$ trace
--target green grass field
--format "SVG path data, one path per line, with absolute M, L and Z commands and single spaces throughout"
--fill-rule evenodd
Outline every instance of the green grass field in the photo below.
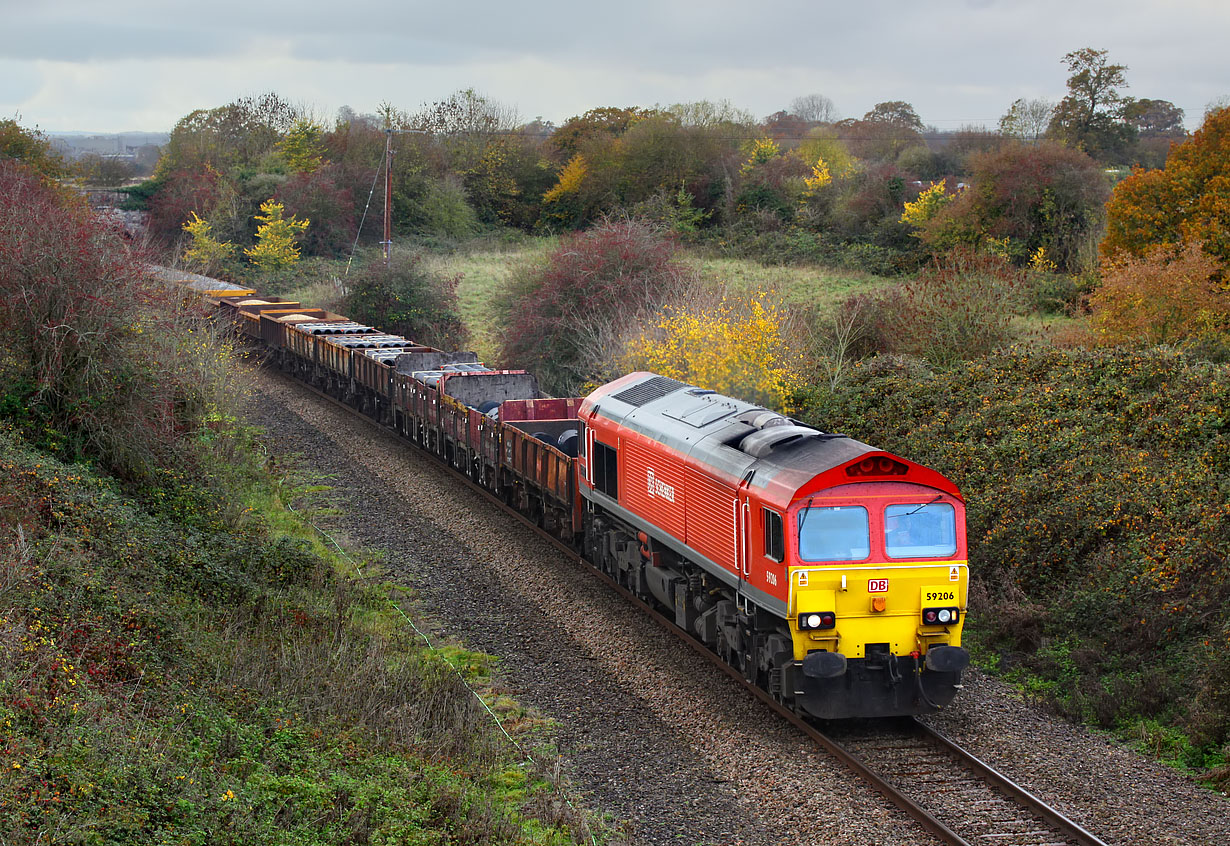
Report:
M 507 284 L 516 268 L 526 263 L 543 259 L 556 244 L 556 239 L 528 239 L 511 244 L 492 245 L 484 241 L 473 247 L 446 254 L 427 254 L 425 259 L 431 269 L 442 275 L 461 277 L 457 288 L 461 314 L 471 333 L 475 349 L 484 360 L 494 360 L 500 340 L 493 334 L 491 304 Z M 825 312 L 850 294 L 883 286 L 886 280 L 866 273 L 815 266 L 768 267 L 752 260 L 709 257 L 697 251 L 684 251 L 682 259 L 697 270 L 703 278 L 716 286 L 743 293 L 762 291 L 779 292 L 788 305 L 813 307 Z

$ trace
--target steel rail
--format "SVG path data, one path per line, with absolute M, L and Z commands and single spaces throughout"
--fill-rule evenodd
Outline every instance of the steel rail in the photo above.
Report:
M 972 846 L 969 842 L 825 733 L 774 698 L 766 691 L 745 679 L 740 671 L 726 662 L 688 632 L 593 565 L 574 548 L 552 535 L 523 514 L 449 464 L 444 457 L 422 447 L 400 433 L 314 386 L 268 365 L 262 369 L 274 372 L 385 434 L 417 448 L 418 453 L 434 459 L 472 490 L 551 544 L 572 561 L 583 565 L 586 571 L 644 613 L 662 628 L 678 638 L 835 758 L 921 827 L 949 846 Z M 914 719 L 915 732 L 954 757 L 985 783 L 1039 816 L 1065 836 L 1073 838 L 1081 846 L 1108 846 L 1104 842 L 936 731 Z
M 1011 799 L 1037 815 L 1057 831 L 1074 840 L 1081 846 L 1108 846 L 1105 842 L 1040 799 L 938 731 L 915 719 L 912 727 L 918 736 L 950 755 L 1007 798 Z

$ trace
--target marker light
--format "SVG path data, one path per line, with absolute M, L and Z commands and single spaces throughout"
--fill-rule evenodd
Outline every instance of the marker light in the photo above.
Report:
M 831 612 L 822 612 L 818 613 L 811 613 L 800 615 L 798 619 L 798 627 L 802 630 L 816 630 L 831 629 L 835 627 L 836 620 L 835 613 Z
M 947 607 L 943 608 L 926 608 L 922 610 L 922 620 L 925 625 L 944 625 L 958 622 L 960 613 L 960 609 L 956 607 Z

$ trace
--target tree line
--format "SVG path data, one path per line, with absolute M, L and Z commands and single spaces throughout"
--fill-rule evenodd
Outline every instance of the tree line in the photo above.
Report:
M 150 212 L 150 230 L 164 245 L 186 244 L 185 226 L 198 217 L 220 244 L 253 245 L 261 206 L 274 200 L 288 219 L 311 222 L 297 242 L 306 256 L 336 257 L 381 238 L 384 192 L 374 189 L 389 132 L 393 142 L 391 216 L 397 233 L 459 240 L 494 225 L 538 233 L 583 229 L 614 213 L 651 219 L 684 236 L 709 240 L 729 251 L 777 260 L 821 260 L 888 274 L 914 268 L 926 259 L 930 246 L 901 217 L 907 203 L 941 179 L 954 197 L 965 186 L 1029 182 L 1034 201 L 1006 217 L 970 198 L 960 238 L 999 238 L 1020 262 L 1044 248 L 1062 269 L 1073 270 L 1092 259 L 1108 188 L 1103 169 L 1109 165 L 1161 166 L 1171 143 L 1185 138 L 1182 110 L 1165 100 L 1126 98 L 1126 67 L 1110 62 L 1106 51 L 1085 48 L 1063 58 L 1071 71 L 1067 95 L 1057 104 L 1022 99 L 1011 104 L 995 130 L 970 126 L 951 133 L 929 129 L 909 102 L 885 100 L 858 118 L 840 118 L 832 100 L 814 93 L 761 120 L 728 103 L 699 102 L 650 107 L 599 106 L 556 126 L 538 119 L 525 123 L 509 108 L 470 89 L 408 112 L 386 102 L 372 115 L 344 107 L 328 121 L 272 93 L 194 111 L 177 122 L 151 179 L 131 192 Z

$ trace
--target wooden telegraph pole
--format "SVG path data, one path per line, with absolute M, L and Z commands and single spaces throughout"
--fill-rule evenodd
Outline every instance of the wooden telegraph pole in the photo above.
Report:
M 383 245 L 386 268 L 391 267 L 391 210 L 392 188 L 392 175 L 391 170 L 393 152 L 391 142 L 393 131 L 391 127 L 386 130 L 385 174 L 384 231 Z

